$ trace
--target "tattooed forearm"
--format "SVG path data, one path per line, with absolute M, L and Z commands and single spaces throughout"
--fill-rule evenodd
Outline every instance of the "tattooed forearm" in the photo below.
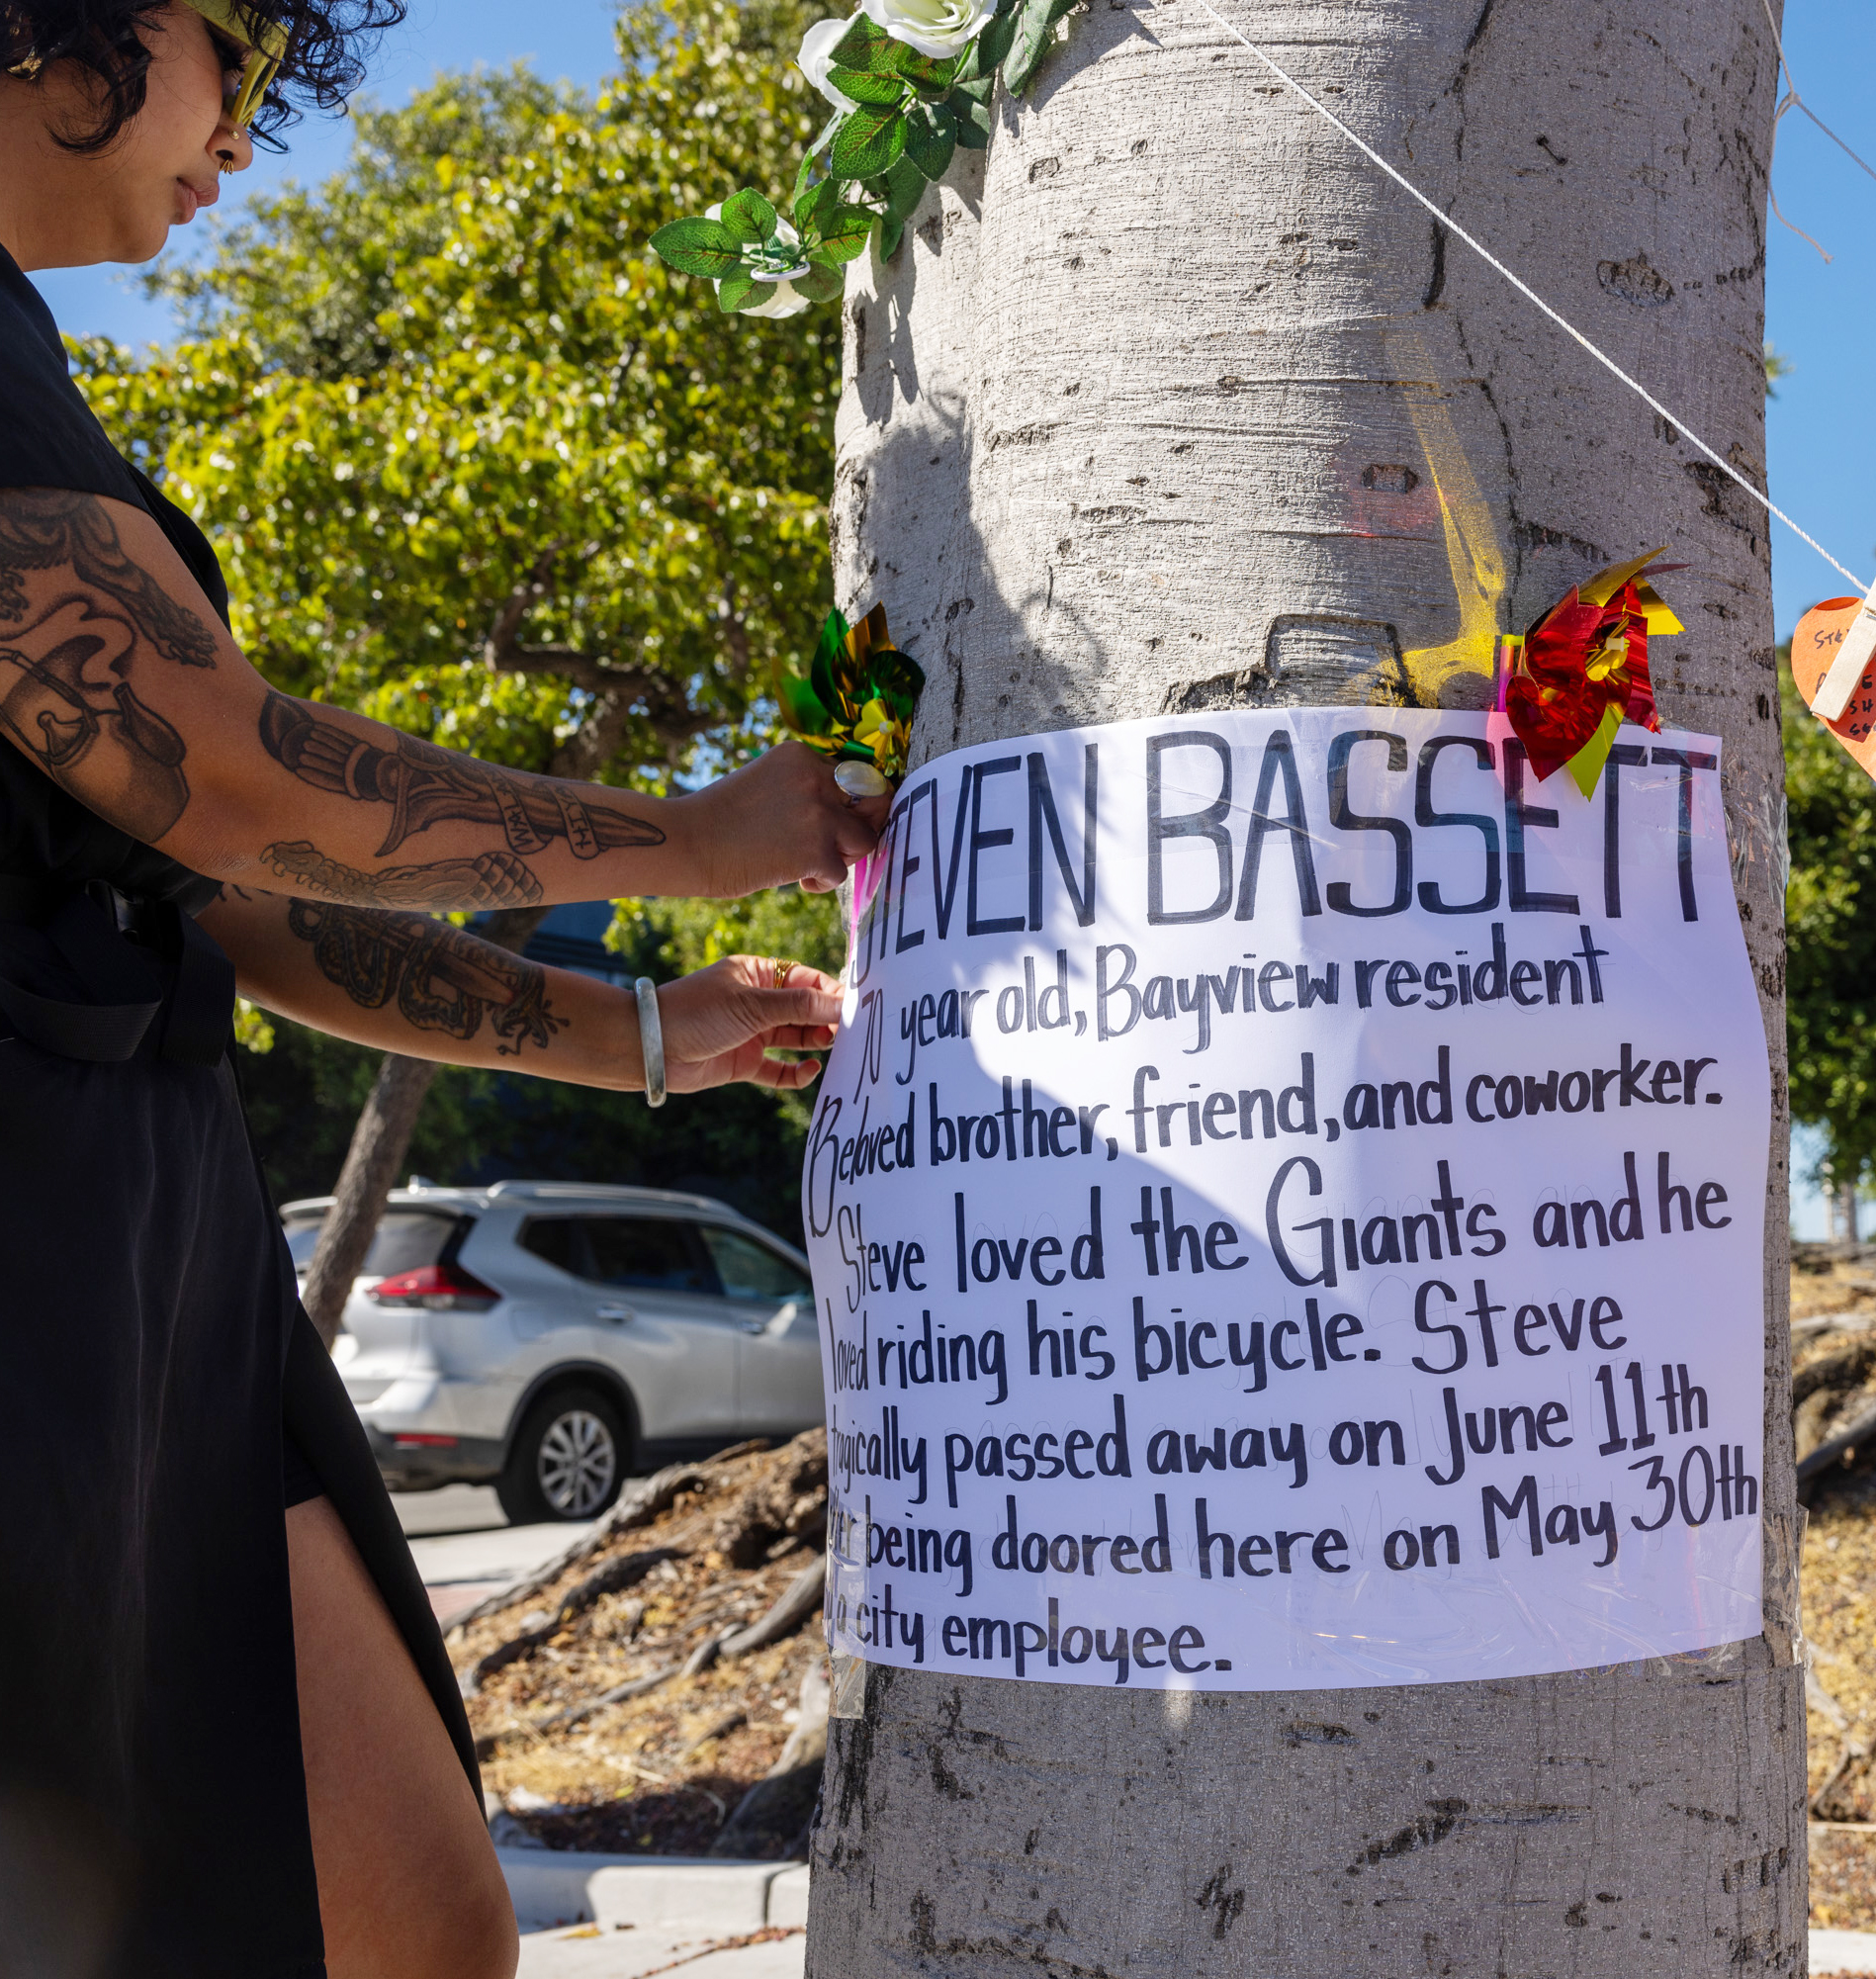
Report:
M 290 879 L 342 900 L 364 900 L 383 907 L 474 909 L 535 905 L 542 897 L 542 884 L 519 857 L 497 851 L 473 857 L 395 867 L 371 873 L 336 861 L 319 853 L 310 842 L 270 843 L 260 856 L 278 878 Z
M 187 749 L 177 730 L 138 699 L 124 676 L 137 638 L 137 629 L 119 613 L 99 611 L 87 596 L 67 596 L 19 631 L 0 631 L 0 723 L 49 777 L 125 831 L 148 843 L 173 828 L 191 794 L 182 767 Z
M 393 749 L 383 748 L 307 704 L 270 691 L 262 711 L 260 733 L 267 751 L 303 781 L 330 794 L 389 806 L 385 837 L 376 855 L 388 856 L 409 837 L 439 822 L 476 822 L 501 826 L 511 853 L 536 854 L 563 838 L 577 858 L 591 858 L 608 850 L 662 846 L 666 835 L 655 825 L 594 794 L 576 794 L 569 783 L 482 763 L 402 734 Z
M 289 926 L 296 936 L 312 945 L 319 971 L 362 1009 L 382 1009 L 395 1001 L 398 1014 L 415 1029 L 440 1032 L 466 1042 L 476 1037 L 491 1019 L 499 1055 L 518 1055 L 527 1043 L 545 1049 L 565 1024 L 546 1001 L 544 971 L 537 965 L 443 923 L 412 914 L 391 913 L 296 900 L 289 907 Z
M 110 513 L 99 497 L 71 491 L 8 491 L 0 500 L 0 624 L 24 620 L 29 608 L 25 579 L 35 572 L 68 570 L 78 583 L 117 601 L 137 631 L 162 656 L 185 666 L 214 668 L 216 637 L 212 627 L 162 589 L 126 552 Z

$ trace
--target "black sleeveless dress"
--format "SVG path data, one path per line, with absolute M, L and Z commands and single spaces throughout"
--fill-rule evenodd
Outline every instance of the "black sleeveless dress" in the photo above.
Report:
M 342 1516 L 414 1657 L 479 1793 L 474 1748 L 437 1627 L 351 1403 L 298 1302 L 292 1265 L 245 1131 L 230 1054 L 232 968 L 191 920 L 215 886 L 116 830 L 52 784 L 13 744 L 0 739 L 0 1968 L 144 1979 L 314 1979 L 324 1968 L 302 1768 L 283 1504 L 322 1489 Z M 192 523 L 114 451 L 72 383 L 53 319 L 16 264 L 0 249 L 0 488 L 45 487 L 105 495 L 148 509 L 225 621 L 227 593 L 212 549 Z

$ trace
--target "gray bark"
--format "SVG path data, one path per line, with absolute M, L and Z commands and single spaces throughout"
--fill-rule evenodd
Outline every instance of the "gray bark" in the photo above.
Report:
M 1687 634 L 1653 646 L 1665 721 L 1723 734 L 1729 842 L 1775 1083 L 1765 1294 L 1765 1636 L 1715 1656 L 1510 1681 L 1303 1694 L 1160 1695 L 868 1669 L 865 1718 L 836 1721 L 817 1839 L 808 1969 L 819 1979 L 876 1979 L 882 1971 L 1359 1975 L 1802 1972 L 1806 1953 L 1804 1713 L 1797 1632 L 1787 1328 L 1782 782 L 1764 520 L 1742 494 L 1383 178 L 1188 1 L 1093 0 L 1022 108 L 1002 102 L 989 152 L 929 196 L 895 268 L 858 268 L 849 284 L 835 516 L 838 594 L 852 609 L 879 595 L 930 677 L 914 742 L 922 757 L 1006 735 L 1202 707 L 1382 700 L 1479 706 L 1492 632 L 1521 628 L 1574 580 L 1664 541 L 1691 567 L 1669 583 Z M 1223 10 L 1752 478 L 1763 475 L 1762 268 L 1773 53 L 1760 1 L 1220 0 Z
M 362 1268 L 388 1199 L 406 1154 L 425 1098 L 440 1066 L 436 1061 L 387 1053 L 355 1126 L 335 1189 L 335 1200 L 323 1220 L 304 1293 L 304 1304 L 328 1351 L 336 1339 L 351 1287 Z M 523 950 L 549 910 L 545 908 L 520 908 L 494 912 L 476 932 L 482 938 L 516 952 Z

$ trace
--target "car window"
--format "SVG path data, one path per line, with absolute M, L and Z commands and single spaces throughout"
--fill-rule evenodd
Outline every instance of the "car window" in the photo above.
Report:
M 811 1283 L 799 1267 L 769 1247 L 737 1232 L 708 1224 L 701 1226 L 702 1237 L 718 1275 L 724 1295 L 732 1299 L 772 1302 L 813 1297 Z
M 361 1276 L 386 1277 L 438 1263 L 460 1219 L 449 1213 L 391 1210 L 382 1217 L 360 1271 Z M 323 1215 L 296 1218 L 285 1226 L 289 1250 L 297 1269 L 310 1267 L 323 1220 Z
M 714 1293 L 717 1288 L 707 1258 L 686 1224 L 650 1218 L 593 1216 L 583 1219 L 589 1257 L 585 1274 L 598 1282 L 623 1287 L 694 1293 Z
M 585 1249 L 581 1237 L 581 1219 L 569 1217 L 529 1218 L 524 1226 L 519 1240 L 521 1247 L 563 1270 L 577 1276 L 587 1276 Z
M 298 1218 L 285 1224 L 285 1232 L 289 1250 L 296 1268 L 303 1269 L 310 1267 L 317 1241 L 322 1218 Z

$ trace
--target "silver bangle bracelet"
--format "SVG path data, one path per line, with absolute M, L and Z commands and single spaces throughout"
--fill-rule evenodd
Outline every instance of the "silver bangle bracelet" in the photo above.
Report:
M 645 1084 L 645 1099 L 649 1108 L 661 1108 L 667 1100 L 666 1070 L 662 1033 L 662 1025 L 656 985 L 651 978 L 640 976 L 635 984 Z

